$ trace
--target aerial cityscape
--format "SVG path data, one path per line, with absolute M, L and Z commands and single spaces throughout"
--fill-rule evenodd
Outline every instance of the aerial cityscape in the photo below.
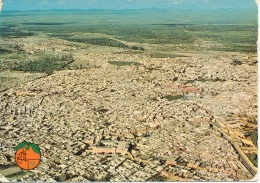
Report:
M 0 0 L 0 156 L 0 182 L 128 182 L 151 181 L 256 181 L 258 168 L 258 100 L 257 92 L 258 72 L 257 43 L 257 6 L 254 0 L 237 0 L 237 5 L 231 0 L 186 1 L 182 0 L 164 1 L 154 0 L 147 4 L 148 0 L 111 0 L 110 2 L 98 0 L 85 1 L 81 0 L 34 1 Z M 19 164 L 23 161 L 29 165 L 27 169 Z

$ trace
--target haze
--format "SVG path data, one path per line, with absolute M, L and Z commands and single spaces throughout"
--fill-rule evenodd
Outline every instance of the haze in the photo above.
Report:
M 3 7 L 3 11 L 14 10 L 18 10 L 22 11 L 29 10 L 40 10 L 63 9 L 123 9 L 135 9 L 158 8 L 168 8 L 189 9 L 247 9 L 256 8 L 256 3 L 252 0 L 221 0 L 217 1 L 213 0 L 72 0 L 22 0 L 24 1 L 18 0 L 6 0 Z

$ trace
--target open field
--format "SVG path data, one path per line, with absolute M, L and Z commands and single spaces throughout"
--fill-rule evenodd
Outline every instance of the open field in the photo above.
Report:
M 109 10 L 68 10 L 17 12 L 1 12 L 0 17 L 0 137 L 3 141 L 0 156 L 1 171 L 11 181 L 69 181 L 73 182 L 100 181 L 223 181 L 248 180 L 254 177 L 257 168 L 258 158 L 257 130 L 258 126 L 257 115 L 258 107 L 257 102 L 257 29 L 256 10 L 205 10 L 201 11 L 167 10 L 148 9 L 150 10 L 127 10 L 123 11 Z M 38 144 L 43 155 L 39 166 L 32 172 L 18 171 L 8 174 L 7 170 L 17 166 L 11 149 L 24 140 Z

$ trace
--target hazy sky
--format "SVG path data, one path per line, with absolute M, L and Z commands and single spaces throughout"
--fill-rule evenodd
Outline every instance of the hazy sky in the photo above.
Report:
M 184 9 L 182 8 L 189 9 L 219 9 L 226 8 L 243 9 L 256 8 L 256 4 L 254 0 L 4 0 L 3 11 L 10 10 L 34 10 L 41 9 L 39 10 L 60 9 L 132 9 L 155 8 L 179 8 Z

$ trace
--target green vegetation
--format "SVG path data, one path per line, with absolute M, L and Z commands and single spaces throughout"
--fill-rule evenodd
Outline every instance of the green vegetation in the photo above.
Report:
M 253 132 L 252 130 L 250 137 L 251 136 L 252 141 L 254 144 L 255 145 L 258 147 L 258 131 L 256 128 Z
M 150 66 L 146 67 L 145 68 L 151 73 L 153 71 L 157 70 L 161 70 L 161 67 L 157 67 Z
M 164 97 L 166 99 L 170 101 L 177 100 L 178 100 L 184 97 L 181 95 L 168 95 Z
M 167 177 L 161 176 L 160 176 L 155 179 L 153 179 L 153 182 L 164 182 L 168 180 Z
M 244 32 L 250 32 L 257 31 L 257 27 L 254 25 L 242 25 L 224 24 L 205 24 L 203 25 L 190 25 L 186 27 L 188 31 L 197 31 L 209 33 L 211 32 L 220 33 L 225 33 L 229 34 L 231 32 L 243 31 Z
M 12 70 L 28 72 L 40 72 L 50 74 L 54 71 L 56 70 L 60 70 L 73 61 L 73 57 L 70 55 L 54 56 L 48 55 L 44 55 L 37 61 L 33 61 L 25 62 L 21 63 L 16 66 L 13 66 Z
M 46 26 L 41 25 L 37 24 L 27 25 L 21 30 L 34 31 L 40 31 L 52 34 L 50 36 L 71 41 L 104 46 L 108 46 L 126 48 L 137 50 L 143 50 L 143 48 L 135 46 L 131 47 L 117 40 L 140 43 L 157 44 L 162 44 L 173 45 L 168 49 L 172 50 L 176 50 L 176 46 L 181 45 L 182 49 L 199 50 L 204 49 L 201 44 L 195 46 L 196 40 L 210 42 L 211 46 L 207 49 L 218 51 L 247 52 L 256 52 L 257 30 L 257 24 L 247 25 L 240 24 L 240 25 L 223 24 L 213 25 L 209 24 L 199 25 L 193 25 L 189 24 L 172 26 L 167 24 L 159 24 L 153 25 L 127 24 L 69 24 Z M 114 39 L 103 37 L 85 37 L 76 36 L 84 33 L 100 34 L 112 36 Z
M 0 54 L 12 53 L 12 51 L 4 49 L 1 49 L 0 47 Z
M 136 66 L 143 65 L 141 63 L 137 62 L 129 62 L 115 61 L 110 61 L 107 63 L 121 67 L 119 66 Z
M 12 61 L 3 59 L 0 59 L 0 71 L 1 71 L 12 68 L 13 66 L 17 64 L 17 61 L 13 61 L 12 59 Z
M 106 37 L 106 35 L 99 35 L 94 33 L 88 34 L 84 34 L 80 33 L 76 35 L 70 34 L 50 34 L 51 37 L 55 37 L 66 40 L 74 42 L 84 43 L 89 44 L 101 46 L 106 46 L 123 48 L 127 48 L 135 50 L 144 50 L 144 48 L 136 46 L 129 46 L 125 44 L 120 41 Z
M 44 11 L 22 12 L 2 12 L 0 16 L 1 20 L 0 30 L 0 37 L 19 37 L 30 36 L 39 31 L 39 34 L 46 33 L 53 35 L 50 35 L 62 39 L 71 39 L 75 41 L 84 42 L 91 44 L 128 48 L 125 44 L 116 40 L 122 40 L 132 42 L 154 44 L 167 44 L 167 50 L 179 50 L 178 45 L 181 49 L 198 50 L 202 50 L 206 48 L 201 45 L 201 41 L 208 41 L 213 44 L 206 49 L 221 51 L 229 51 L 256 52 L 257 28 L 257 9 L 245 10 L 187 10 L 167 9 L 163 10 L 155 9 L 147 10 L 62 10 Z M 112 36 L 113 39 L 108 38 L 96 39 L 82 38 L 78 38 L 75 34 L 96 33 Z M 130 49 L 143 49 L 138 47 L 131 47 Z
M 136 46 L 133 46 L 129 48 L 132 48 L 130 49 L 137 50 L 144 50 L 144 48 Z
M 66 11 L 62 10 L 26 12 L 2 12 L 0 16 L 1 20 L 0 30 L 0 37 L 6 38 L 10 38 L 31 36 L 37 34 L 46 34 L 49 36 L 70 41 L 91 44 L 101 46 L 107 46 L 125 48 L 136 50 L 144 50 L 144 48 L 137 46 L 130 46 L 120 40 L 137 43 L 153 44 L 152 46 L 161 47 L 157 50 L 173 51 L 171 50 L 206 50 L 241 52 L 256 52 L 257 30 L 257 11 L 253 9 L 236 11 L 234 10 L 200 10 L 154 10 L 126 10 L 122 11 L 112 10 L 70 10 Z M 158 55 L 154 54 L 152 58 L 164 58 L 169 57 L 174 59 L 175 55 Z M 95 34 L 93 37 L 86 34 Z
M 33 61 L 27 62 L 23 64 L 21 64 L 15 67 L 14 68 L 13 70 L 28 72 L 44 72 L 48 74 L 52 73 L 55 70 L 59 70 L 64 64 L 60 62 L 55 61 L 51 62 L 49 62 L 45 60 L 41 60 L 37 61 Z
M 160 101 L 156 98 L 158 97 L 154 97 L 150 99 L 155 102 Z
M 170 50 L 205 50 L 203 49 L 218 51 L 245 52 L 256 52 L 257 30 L 257 11 L 253 10 L 250 11 L 246 10 L 237 11 L 215 10 L 208 11 L 208 10 L 199 11 L 193 10 L 188 11 L 172 10 L 136 10 L 116 11 L 108 10 L 106 11 L 94 10 L 92 11 L 62 11 L 40 12 L 31 12 L 27 14 L 20 13 L 24 16 L 17 20 L 1 26 L 2 29 L 1 34 L 15 36 L 28 36 L 37 31 L 41 33 L 46 33 L 50 36 L 71 41 L 103 46 L 126 48 L 137 50 L 143 50 L 142 47 L 133 46 L 131 47 L 119 41 L 120 40 L 138 43 L 145 43 L 159 45 L 163 47 L 165 43 L 168 46 L 163 49 Z M 17 19 L 19 13 L 10 13 L 1 15 Z M 101 34 L 104 36 L 90 37 L 84 37 L 86 33 Z
M 172 44 L 189 43 L 193 43 L 194 40 L 191 35 L 187 34 L 183 29 L 184 28 L 176 28 L 160 26 L 144 25 L 117 25 L 115 30 L 111 30 L 110 34 L 114 36 L 116 37 L 114 38 L 120 39 L 126 41 L 142 43 L 159 44 Z
M 40 23 L 23 23 L 23 25 L 42 25 L 46 26 L 55 25 L 64 25 L 67 23 L 44 23 L 38 22 Z
M 21 56 L 18 54 L 13 54 L 8 57 L 10 59 L 21 59 Z
M 258 130 L 256 129 L 252 131 L 250 135 L 251 138 L 253 143 L 258 147 Z M 247 154 L 247 155 L 250 160 L 254 165 L 255 166 L 257 167 L 258 163 L 258 155 L 256 154 Z
M 247 154 L 247 155 L 250 160 L 254 165 L 255 166 L 257 167 L 258 165 L 258 155 L 256 154 Z
M 243 64 L 242 63 L 242 62 L 238 60 L 233 60 L 233 62 L 231 64 L 235 66 Z
M 6 176 L 7 178 L 18 177 L 23 176 L 27 174 L 27 171 L 22 171 L 12 174 L 10 174 Z
M 207 24 L 209 25 L 199 25 L 187 26 L 186 28 L 189 33 L 198 38 L 206 41 L 210 41 L 221 44 L 211 48 L 211 50 L 222 51 L 246 52 L 256 52 L 257 50 L 256 42 L 257 40 L 257 25 L 232 25 L 228 24 L 224 25 L 220 24 L 221 25 L 213 25 Z
M 192 36 L 184 31 L 184 27 L 167 27 L 159 25 L 141 25 L 135 24 L 131 25 L 121 24 L 97 24 L 99 25 L 87 24 L 84 25 L 80 24 L 69 24 L 67 25 L 61 25 L 63 26 L 54 25 L 49 27 L 47 26 L 25 26 L 23 30 L 32 31 L 41 31 L 49 33 L 54 33 L 52 36 L 56 35 L 58 37 L 67 39 L 70 33 L 76 32 L 79 33 L 99 33 L 113 36 L 116 39 L 132 42 L 144 43 L 157 44 L 174 44 L 189 43 L 193 43 L 194 39 Z M 57 33 L 64 34 L 61 36 Z
M 0 37 L 6 37 L 19 38 L 24 37 L 31 36 L 34 34 L 31 32 L 20 30 L 12 26 L 6 26 L 0 25 Z
M 16 78 L 4 77 L 0 77 L 0 83 L 2 83 L 13 80 Z
M 257 47 L 255 46 L 246 46 L 230 45 L 230 47 L 224 47 L 216 48 L 212 48 L 211 50 L 218 51 L 222 51 L 237 52 L 243 52 L 256 53 L 257 51 Z

